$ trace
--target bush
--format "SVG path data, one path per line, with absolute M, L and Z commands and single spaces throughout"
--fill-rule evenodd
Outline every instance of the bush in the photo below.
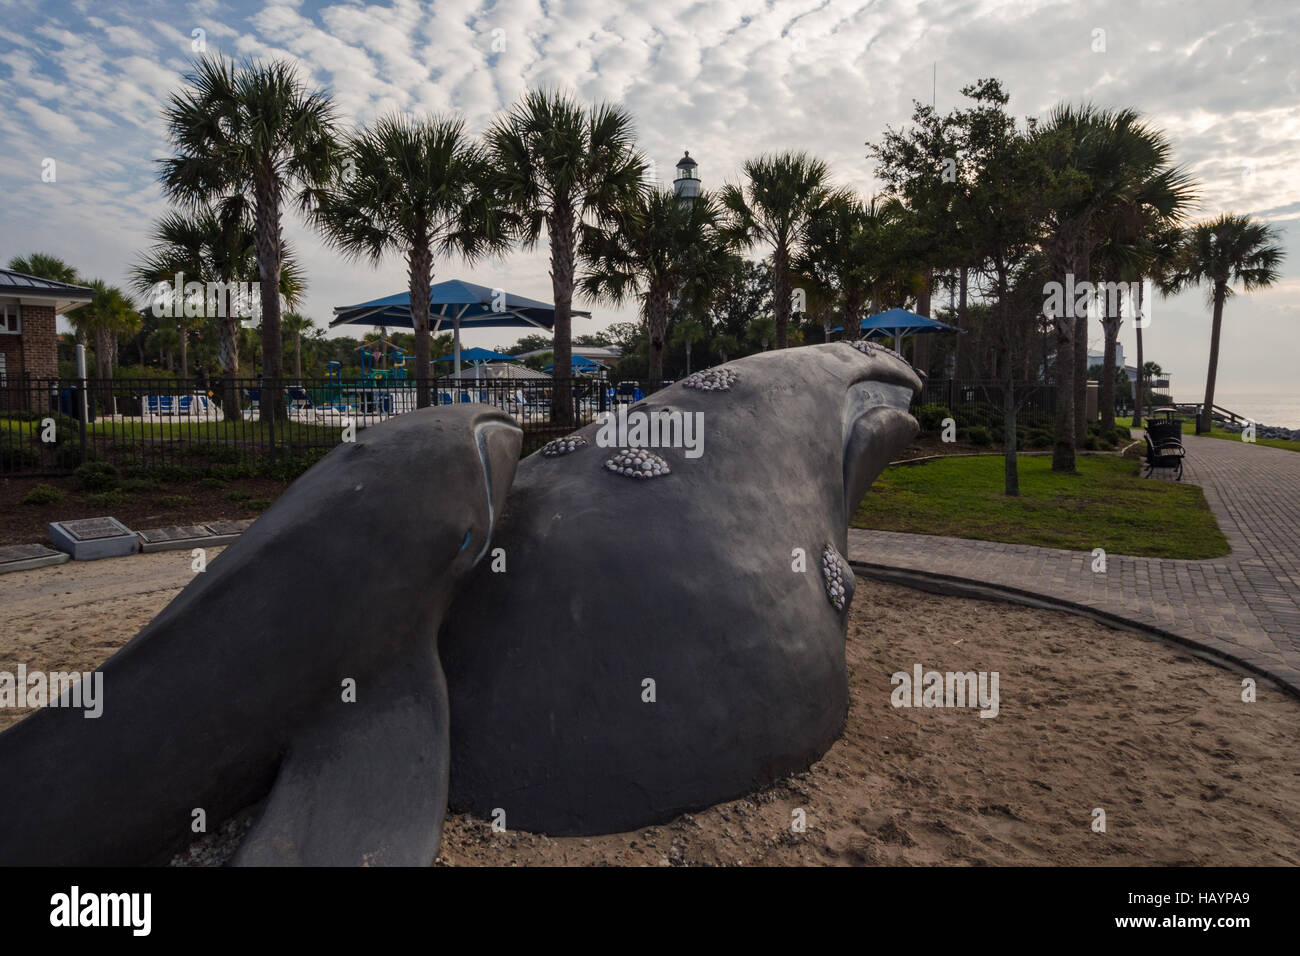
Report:
M 933 432 L 938 432 L 942 429 L 944 420 L 953 417 L 951 411 L 944 406 L 936 405 L 922 405 L 917 410 L 915 416 L 920 427 L 920 431 L 924 433 Z
M 966 430 L 966 438 L 972 444 L 978 447 L 984 447 L 992 444 L 992 438 L 987 428 L 983 426 L 972 426 Z
M 44 483 L 39 483 L 21 498 L 21 503 L 27 505 L 42 506 L 58 502 L 63 496 L 63 492 L 59 489 Z
M 185 506 L 193 502 L 191 498 L 184 495 L 173 494 L 161 496 L 157 502 L 163 507 L 168 508 L 177 508 Z
M 87 495 L 86 500 L 87 504 L 96 509 L 110 510 L 120 506 L 125 502 L 125 495 L 119 488 Z
M 118 488 L 120 481 L 120 475 L 117 468 L 108 462 L 96 461 L 91 461 L 78 466 L 74 471 L 74 477 L 78 488 L 82 490 L 97 492 L 109 491 Z
M 225 482 L 219 478 L 210 476 L 200 479 L 200 485 L 205 488 L 212 489 L 219 489 L 225 486 Z
M 224 496 L 228 500 L 237 502 L 246 500 L 250 498 L 250 495 L 246 492 L 239 490 L 231 490 Z
M 160 486 L 158 482 L 152 478 L 142 477 L 136 477 L 123 480 L 120 485 L 121 490 L 131 493 L 138 492 L 149 492 L 158 490 Z
M 19 440 L 15 440 L 15 436 L 3 435 L 0 439 L 0 471 L 15 472 L 34 469 L 40 464 L 40 454 L 34 447 Z
M 244 502 L 241 506 L 244 510 L 257 511 L 262 511 L 270 507 L 273 502 L 271 499 L 251 499 Z

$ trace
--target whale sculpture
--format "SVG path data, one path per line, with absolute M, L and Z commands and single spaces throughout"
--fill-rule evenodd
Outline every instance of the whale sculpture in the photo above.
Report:
M 441 619 L 462 577 L 484 557 L 518 462 L 522 433 L 509 417 L 479 405 L 413 411 L 367 429 L 315 465 L 131 641 L 103 665 L 103 714 L 87 720 L 79 709 L 43 708 L 0 735 L 0 865 L 133 864 L 161 862 L 192 838 L 196 811 L 214 825 L 264 799 L 260 812 L 233 859 L 240 864 L 429 865 L 437 854 L 446 805 L 448 740 L 447 697 L 435 643 Z
M 618 419 L 589 425 L 521 463 L 492 547 L 499 560 L 479 565 L 450 609 L 440 645 L 452 708 L 451 807 L 519 828 L 563 836 L 613 832 L 644 826 L 739 795 L 808 766 L 825 752 L 843 729 L 848 700 L 844 645 L 854 578 L 845 561 L 848 520 L 871 482 L 917 430 L 907 408 L 921 384 L 911 367 L 894 353 L 858 341 L 762 353 L 698 374 L 651 396 Z M 659 437 L 686 447 L 643 447 L 658 429 Z M 611 438 L 640 439 L 640 447 L 607 447 Z

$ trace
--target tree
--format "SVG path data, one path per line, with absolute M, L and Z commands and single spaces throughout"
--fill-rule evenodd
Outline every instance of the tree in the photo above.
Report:
M 163 114 L 175 156 L 161 161 L 161 183 L 166 194 L 190 208 L 217 207 L 223 217 L 239 220 L 248 211 L 254 224 L 261 304 L 262 351 L 266 376 L 274 380 L 283 377 L 280 294 L 283 244 L 281 218 L 286 199 L 294 198 L 300 209 L 311 210 L 333 177 L 339 160 L 334 106 L 324 91 L 307 89 L 291 62 L 280 61 L 239 65 L 223 58 L 203 56 L 197 60 L 186 89 L 172 95 Z M 264 393 L 263 416 L 286 417 L 282 390 L 275 386 Z
M 686 360 L 686 375 L 691 374 L 691 356 L 693 343 L 703 340 L 708 335 L 703 325 L 698 321 L 692 318 L 686 318 L 678 323 L 674 329 L 673 344 L 684 347 Z M 661 381 L 651 373 L 650 379 L 655 382 Z
M 255 226 L 247 208 L 235 206 L 222 210 L 212 207 L 199 207 L 187 212 L 175 210 L 163 215 L 156 223 L 152 236 L 154 243 L 129 270 L 135 291 L 152 296 L 157 306 L 173 286 L 178 273 L 184 281 L 219 284 L 228 290 L 216 316 L 207 315 L 209 302 L 201 303 L 205 318 L 216 321 L 218 360 L 225 380 L 222 401 L 223 413 L 233 420 L 240 416 L 241 396 L 237 380 L 240 369 L 240 333 L 244 306 L 256 315 L 260 308 L 260 297 L 248 303 L 234 293 L 239 283 L 257 283 L 260 272 L 257 260 Z M 305 280 L 290 243 L 286 240 L 280 246 L 279 296 L 290 309 L 296 306 L 306 292 Z M 182 355 L 186 355 L 183 323 L 187 305 L 193 310 L 197 303 L 181 301 L 171 303 L 179 333 Z M 187 360 L 182 359 L 183 375 L 188 373 Z
M 294 377 L 300 385 L 302 378 L 302 338 L 304 333 L 309 335 L 318 330 L 310 318 L 295 312 L 287 312 L 282 319 L 282 329 L 285 334 L 293 336 L 294 344 Z
M 727 217 L 728 241 L 735 245 L 747 248 L 760 243 L 772 245 L 774 344 L 776 348 L 787 348 L 791 298 L 793 259 L 801 253 L 810 227 L 822 214 L 833 193 L 829 183 L 829 168 L 826 163 L 803 152 L 789 152 L 749 159 L 743 166 L 745 181 L 740 185 L 730 184 L 722 188 L 721 203 Z
M 112 389 L 113 368 L 116 362 L 117 339 L 120 334 L 132 335 L 140 328 L 141 318 L 129 297 L 118 287 L 108 285 L 99 278 L 89 284 L 96 294 L 89 303 L 68 314 L 68 319 L 80 335 L 94 342 L 96 376 L 103 384 L 104 391 L 103 404 L 110 414 L 115 414 L 115 401 Z
M 14 256 L 8 261 L 7 269 L 34 277 L 70 284 L 77 284 L 81 281 L 76 269 L 60 258 L 51 254 L 36 251 L 26 256 Z
M 603 103 L 588 108 L 561 92 L 530 91 L 487 131 L 486 137 L 495 167 L 495 186 L 504 204 L 520 218 L 519 234 L 528 249 L 538 242 L 544 225 L 548 237 L 554 308 L 554 377 L 562 382 L 572 375 L 572 310 L 577 254 L 583 233 L 592 227 L 608 226 L 641 190 L 646 163 L 635 149 L 632 117 L 622 108 Z M 573 422 L 573 394 L 569 388 L 556 388 L 552 397 L 552 421 L 567 424 Z
M 470 263 L 486 254 L 503 252 L 508 245 L 507 227 L 493 196 L 489 163 L 484 149 L 466 135 L 463 119 L 438 116 L 415 119 L 392 113 L 348 138 L 343 147 L 343 176 L 327 191 L 315 215 L 328 241 L 350 258 L 365 258 L 377 265 L 388 251 L 398 251 L 406 260 L 414 337 L 418 408 L 430 405 L 430 290 L 436 256 L 455 255 Z
M 578 287 L 585 296 L 619 305 L 635 294 L 640 299 L 649 339 L 648 378 L 652 383 L 664 380 L 664 350 L 671 300 L 689 286 L 713 290 L 729 264 L 729 249 L 719 228 L 720 210 L 714 199 L 706 193 L 691 200 L 681 200 L 670 189 L 643 192 L 615 214 L 607 227 L 588 231 L 581 253 L 587 265 Z
M 1213 317 L 1205 397 L 1197 427 L 1197 433 L 1207 433 L 1211 430 L 1224 303 L 1234 294 L 1233 283 L 1239 284 L 1246 293 L 1271 286 L 1280 276 L 1278 268 L 1285 255 L 1278 235 L 1272 226 L 1257 221 L 1249 216 L 1224 213 L 1212 220 L 1196 224 L 1189 229 L 1173 284 L 1179 289 L 1202 284 L 1208 285 L 1208 298 Z

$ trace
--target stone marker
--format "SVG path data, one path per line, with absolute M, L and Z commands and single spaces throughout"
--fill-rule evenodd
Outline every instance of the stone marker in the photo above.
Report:
M 177 550 L 211 546 L 213 535 L 205 526 L 173 526 L 137 532 L 141 542 L 141 550 L 146 553 L 168 550 Z
M 134 554 L 139 548 L 139 540 L 134 532 L 112 517 L 101 517 L 49 523 L 50 535 L 56 547 L 71 554 L 74 560 L 83 561 Z
M 0 547 L 0 573 L 25 570 L 64 563 L 70 560 L 69 554 L 51 549 L 39 544 Z

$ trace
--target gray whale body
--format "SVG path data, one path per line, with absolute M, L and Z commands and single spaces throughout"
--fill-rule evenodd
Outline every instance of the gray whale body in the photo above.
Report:
M 518 461 L 522 433 L 509 417 L 479 405 L 413 411 L 364 430 L 309 470 L 146 627 L 102 666 L 104 711 L 98 719 L 85 719 L 80 710 L 45 707 L 0 734 L 0 865 L 126 865 L 162 862 L 191 839 L 192 810 L 203 809 L 210 827 L 266 797 L 260 814 L 236 853 L 235 864 L 430 865 L 437 853 L 446 805 L 448 746 L 447 695 L 434 641 L 460 579 L 484 556 Z M 355 702 L 344 702 L 345 680 L 355 681 Z
M 492 544 L 505 554 L 505 571 L 478 566 L 449 610 L 439 646 L 451 698 L 451 808 L 484 817 L 504 809 L 507 826 L 559 835 L 597 834 L 641 827 L 748 792 L 816 761 L 840 734 L 848 709 L 844 643 L 853 576 L 844 565 L 848 519 L 872 481 L 917 430 L 906 408 L 922 384 L 908 364 L 885 350 L 834 343 L 753 355 L 712 371 L 712 391 L 678 383 L 645 399 L 634 410 L 703 413 L 704 445 L 698 459 L 679 448 L 650 449 L 669 466 L 665 475 L 634 479 L 605 467 L 620 450 L 598 445 L 598 423 L 575 433 L 585 441 L 552 458 L 537 453 L 522 462 Z M 801 551 L 806 570 L 794 570 Z

